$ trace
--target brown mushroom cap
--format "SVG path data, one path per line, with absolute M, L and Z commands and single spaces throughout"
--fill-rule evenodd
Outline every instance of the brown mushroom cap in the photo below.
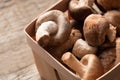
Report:
M 49 11 L 39 16 L 36 22 L 36 27 L 35 25 L 36 29 L 36 35 L 37 41 L 40 45 L 47 46 L 55 46 L 59 45 L 63 43 L 67 40 L 68 40 L 69 36 L 70 36 L 71 28 L 69 20 L 67 19 L 65 14 L 62 12 L 58 10 L 53 10 Z M 41 25 L 44 24 L 44 26 Z M 43 28 L 38 28 L 41 27 Z M 51 23 L 48 23 L 49 22 Z M 45 24 L 46 23 L 48 24 Z M 37 34 L 38 33 L 40 34 Z
M 93 13 L 92 8 L 91 7 L 94 1 L 95 0 L 71 0 L 69 4 L 68 10 L 71 17 L 77 21 L 79 22 L 80 21 L 84 21 L 84 20 L 89 14 Z
M 62 58 L 61 57 L 63 54 L 64 53 L 69 50 L 72 49 L 73 46 L 76 41 L 82 37 L 81 32 L 80 31 L 76 29 L 72 29 L 70 36 L 67 41 L 60 45 L 56 47 L 57 46 L 53 47 L 50 47 L 46 48 L 47 51 L 52 54 L 58 58 Z
M 120 9 L 120 0 L 97 0 L 97 3 L 103 7 L 106 11 L 114 9 Z
M 101 63 L 99 59 L 96 55 L 92 54 L 88 54 L 84 56 L 80 61 L 81 65 L 82 63 L 86 68 L 87 66 L 86 72 L 84 74 L 83 80 L 95 80 L 99 77 L 104 73 L 102 64 Z
M 120 34 L 120 11 L 116 10 L 112 10 L 107 12 L 104 14 L 104 16 L 110 24 L 111 24 L 116 27 L 117 33 L 119 36 Z M 119 5 L 120 5 L 120 4 L 119 3 Z
M 101 62 L 104 68 L 104 72 L 106 72 L 112 68 L 115 62 L 116 58 L 116 52 L 115 48 L 109 48 L 105 50 L 99 55 L 99 57 Z
M 88 16 L 85 20 L 83 28 L 84 35 L 85 39 L 89 45 L 94 46 L 99 46 L 104 43 L 105 39 L 105 35 L 106 36 L 109 29 L 109 23 L 107 21 L 102 15 L 98 14 L 92 14 Z
M 85 7 L 81 8 L 82 9 L 77 8 L 73 10 L 71 7 L 71 5 L 69 9 L 69 14 L 70 14 L 72 18 L 79 22 L 81 21 L 85 21 L 84 20 L 88 15 L 92 13 L 92 12 L 89 7 Z

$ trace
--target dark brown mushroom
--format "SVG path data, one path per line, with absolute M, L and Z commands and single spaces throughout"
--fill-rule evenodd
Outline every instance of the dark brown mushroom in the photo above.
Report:
M 94 2 L 94 0 L 71 0 L 69 3 L 68 11 L 69 11 L 70 16 L 74 19 L 79 22 L 80 21 L 84 21 L 84 20 L 89 14 L 93 13 L 92 6 Z
M 106 11 L 114 9 L 120 9 L 120 0 L 97 0 L 97 3 L 105 9 Z

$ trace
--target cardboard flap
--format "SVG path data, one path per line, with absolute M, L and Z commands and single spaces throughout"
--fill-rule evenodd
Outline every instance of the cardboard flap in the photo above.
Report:
M 98 80 L 120 80 L 120 63 L 119 63 L 111 69 L 102 76 L 97 79 Z

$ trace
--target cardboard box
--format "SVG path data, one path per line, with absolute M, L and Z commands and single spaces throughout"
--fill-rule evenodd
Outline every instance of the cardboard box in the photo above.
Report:
M 31 23 L 27 25 L 24 31 L 25 31 L 27 41 L 33 52 L 34 57 L 36 65 L 42 79 L 43 80 L 81 80 L 79 76 L 76 75 L 68 69 L 58 61 L 50 54 L 47 51 L 37 44 L 38 43 L 34 40 L 35 32 L 35 25 L 34 27 L 37 17 L 31 22 L 29 22 Z M 98 80 L 120 80 L 120 63 L 118 64 L 106 73 L 102 75 L 102 76 L 97 79 Z M 55 9 L 60 10 L 64 12 L 67 10 L 68 2 L 70 0 L 59 0 L 58 2 L 42 13 L 39 15 L 41 15 L 45 12 L 49 10 L 51 10 Z

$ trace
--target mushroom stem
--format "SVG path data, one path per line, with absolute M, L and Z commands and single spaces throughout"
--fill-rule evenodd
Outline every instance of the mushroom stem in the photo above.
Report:
M 107 36 L 110 41 L 111 42 L 115 41 L 116 37 L 116 32 L 117 34 L 116 30 L 116 26 L 115 28 L 111 23 L 108 31 L 107 34 Z
M 75 43 L 73 48 L 72 53 L 79 58 L 81 58 L 87 54 L 92 54 L 90 53 L 95 54 L 97 50 L 97 48 L 95 47 L 91 47 L 93 46 L 88 45 L 88 43 L 82 39 L 78 39 Z
M 85 6 L 92 7 L 95 0 L 79 0 L 80 7 Z
M 78 73 L 81 78 L 85 75 L 83 75 L 85 72 L 85 66 L 81 63 L 80 63 L 78 59 L 77 61 L 77 58 L 70 52 L 65 52 L 67 53 L 63 54 L 62 58 L 61 58 L 64 63 L 66 64 L 72 69 Z
M 64 53 L 70 49 L 72 49 L 73 46 L 76 41 L 82 37 L 82 35 L 80 31 L 76 29 L 72 29 L 69 39 L 64 43 L 56 47 L 53 47 L 50 51 L 50 48 L 46 49 L 52 54 L 55 54 L 53 55 L 60 59 L 63 54 Z
M 95 12 L 99 14 L 103 14 L 103 13 L 94 2 L 93 5 L 94 6 L 92 6 Z
M 44 30 L 43 32 L 41 31 L 39 32 L 42 33 L 42 34 L 38 34 L 38 38 L 37 40 L 42 43 L 43 44 L 47 46 L 57 46 L 64 43 L 69 37 L 70 35 L 71 30 L 71 26 L 69 21 L 66 17 L 66 16 L 62 11 L 56 10 L 53 10 L 49 11 L 45 13 L 44 14 L 39 16 L 36 22 L 35 28 L 37 32 L 37 30 L 38 28 L 42 26 L 40 25 L 45 26 L 47 27 L 43 27 L 39 29 L 42 30 Z M 45 33 L 45 39 L 47 39 L 47 38 L 49 39 L 44 41 L 44 37 L 42 40 L 43 41 L 39 41 L 38 39 L 39 39 L 39 35 L 42 35 L 43 33 L 43 36 Z M 50 25 L 48 25 L 48 21 L 49 23 L 50 21 Z M 46 42 L 45 44 L 43 43 Z M 46 22 L 47 24 L 45 24 Z M 49 34 L 49 38 L 48 36 Z M 37 38 L 37 35 L 36 36 Z
M 80 61 L 78 60 L 77 59 L 72 53 L 68 52 L 64 53 L 66 54 L 63 54 L 62 58 L 61 58 L 64 63 L 66 64 L 72 69 L 78 73 L 82 80 L 94 80 L 101 76 L 104 72 L 103 73 L 103 68 L 99 60 L 96 56 L 92 54 L 88 54 L 83 57 Z

